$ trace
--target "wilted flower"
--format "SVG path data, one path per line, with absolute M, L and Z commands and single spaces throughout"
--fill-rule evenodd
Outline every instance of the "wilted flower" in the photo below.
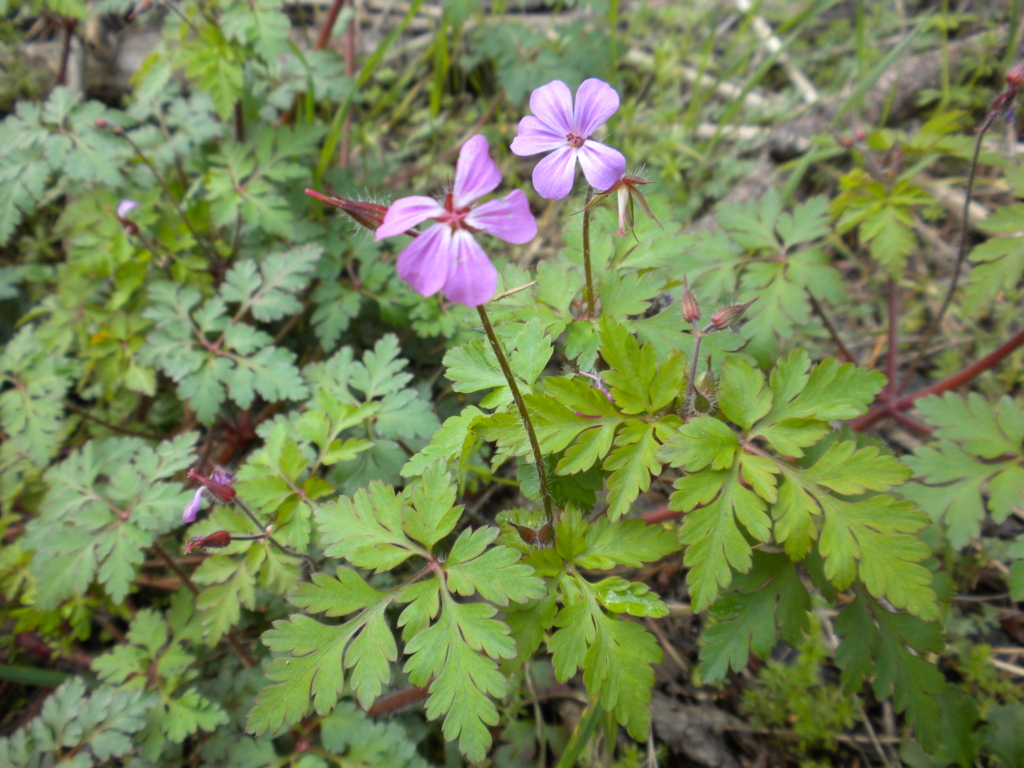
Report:
M 522 118 L 517 136 L 511 144 L 512 151 L 519 156 L 528 156 L 544 152 L 552 152 L 538 163 L 533 174 L 534 185 L 540 196 L 551 199 L 561 199 L 568 195 L 572 188 L 575 176 L 577 158 L 589 184 L 599 190 L 608 190 L 626 171 L 626 160 L 620 152 L 592 138 L 592 134 L 616 112 L 619 106 L 619 95 L 609 84 L 592 77 L 582 83 L 576 93 L 575 111 L 570 90 L 564 82 L 556 80 L 535 90 L 531 96 L 530 105 L 534 115 Z
M 127 199 L 120 201 L 116 210 L 116 214 L 119 221 L 127 233 L 135 235 L 139 233 L 138 225 L 127 218 L 127 215 L 130 211 L 139 206 L 137 202 Z
M 202 506 L 202 499 L 206 489 L 205 487 L 199 487 L 192 500 L 186 506 L 183 512 L 182 519 L 183 523 L 190 523 L 194 522 Z
M 481 135 L 475 135 L 463 145 L 456 167 L 454 185 L 442 203 L 428 197 L 413 196 L 400 199 L 391 205 L 376 233 L 376 240 L 398 235 L 429 220 L 437 221 L 404 248 L 397 260 L 397 274 L 421 295 L 430 296 L 443 289 L 446 299 L 472 307 L 481 305 L 492 297 L 497 285 L 497 271 L 473 236 L 475 232 L 483 231 L 507 242 L 521 244 L 530 241 L 537 233 L 537 226 L 524 193 L 518 189 L 504 197 L 470 208 L 474 201 L 494 190 L 501 181 L 500 171 L 489 155 L 488 141 Z
M 387 207 L 376 203 L 347 200 L 347 199 L 332 195 L 328 196 L 307 188 L 304 193 L 326 204 L 343 211 L 362 226 L 372 230 L 378 229 L 384 221 L 387 211 Z

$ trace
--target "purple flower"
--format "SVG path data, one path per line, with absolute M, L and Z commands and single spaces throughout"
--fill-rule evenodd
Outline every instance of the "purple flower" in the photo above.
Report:
M 197 490 L 191 502 L 187 504 L 184 510 L 182 518 L 183 523 L 190 523 L 194 522 L 202 506 L 202 498 L 206 489 L 200 486 Z
M 569 87 L 558 79 L 535 90 L 531 96 L 530 106 L 535 116 L 526 116 L 520 121 L 518 134 L 510 146 L 516 155 L 528 156 L 544 152 L 552 152 L 538 163 L 533 174 L 534 185 L 540 196 L 551 199 L 562 199 L 572 190 L 578 159 L 588 183 L 599 191 L 607 190 L 620 178 L 626 169 L 625 157 L 616 150 L 592 139 L 592 134 L 618 110 L 619 96 L 611 86 L 600 80 L 592 78 L 583 82 L 577 91 L 575 111 Z
M 124 219 L 130 211 L 139 206 L 137 202 L 128 199 L 124 199 L 119 202 L 117 209 L 117 217 L 120 219 Z
M 397 258 L 397 273 L 418 293 L 428 297 L 443 289 L 445 298 L 474 308 L 492 298 L 497 285 L 497 271 L 473 236 L 480 230 L 507 242 L 518 244 L 526 243 L 537 234 L 537 226 L 525 195 L 520 189 L 471 209 L 472 202 L 496 189 L 501 180 L 500 171 L 489 155 L 489 144 L 483 135 L 475 135 L 463 145 L 456 167 L 454 185 L 442 204 L 429 197 L 413 196 L 400 199 L 390 206 L 382 224 L 376 231 L 376 240 L 401 234 L 431 219 L 437 222 L 409 243 Z

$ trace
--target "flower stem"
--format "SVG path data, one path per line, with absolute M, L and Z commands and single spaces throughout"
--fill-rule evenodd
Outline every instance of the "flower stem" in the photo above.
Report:
M 533 453 L 539 482 L 541 496 L 548 522 L 553 524 L 554 520 L 543 457 L 535 431 L 524 401 L 515 378 L 492 326 L 484 306 L 480 304 L 477 308 L 486 334 L 509 386 L 527 432 Z
M 198 597 L 201 592 L 192 580 L 159 544 L 154 543 L 151 548 L 171 569 L 194 596 Z M 231 630 L 224 635 L 237 653 L 243 666 L 247 668 L 252 668 L 256 666 L 256 661 L 241 642 L 235 631 Z
M 683 405 L 684 410 L 695 395 L 697 367 L 699 363 L 699 355 L 704 333 L 700 332 L 695 334 L 695 343 L 690 363 L 687 380 L 687 387 Z
M 583 213 L 582 236 L 582 243 L 585 273 L 585 296 L 588 307 L 588 316 L 592 318 L 596 317 L 596 301 L 593 283 L 591 261 L 590 237 L 591 211 L 589 205 L 594 195 L 594 189 L 588 186 Z

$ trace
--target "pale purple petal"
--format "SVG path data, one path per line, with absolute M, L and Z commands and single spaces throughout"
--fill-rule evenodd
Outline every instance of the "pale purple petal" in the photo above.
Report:
M 587 140 L 579 151 L 579 159 L 584 175 L 591 186 L 600 191 L 606 191 L 619 180 L 626 169 L 626 160 L 620 152 L 599 142 Z
M 399 256 L 396 264 L 398 276 L 409 284 L 417 292 L 424 296 L 434 295 L 444 286 L 448 275 L 452 249 L 451 242 L 451 227 L 445 224 L 434 224 L 406 246 Z
M 480 197 L 493 191 L 501 182 L 501 173 L 489 154 L 489 143 L 483 135 L 475 135 L 465 142 L 461 149 L 457 163 L 453 188 L 453 204 L 456 209 L 464 208 Z
M 527 196 L 520 190 L 515 190 L 503 198 L 489 201 L 472 210 L 465 220 L 467 225 L 510 243 L 521 244 L 530 241 L 537 233 L 537 224 L 530 210 Z
M 139 206 L 139 203 L 126 199 L 120 201 L 117 208 L 117 217 L 122 219 L 125 218 L 130 211 Z
M 515 154 L 521 156 L 528 156 L 557 149 L 567 145 L 566 134 L 560 134 L 550 128 L 534 116 L 525 116 L 519 123 L 518 134 L 511 144 L 511 151 Z
M 200 486 L 197 490 L 192 500 L 185 507 L 182 518 L 183 523 L 190 523 L 194 522 L 202 506 L 202 501 L 203 495 L 206 489 Z
M 534 169 L 533 176 L 534 187 L 541 196 L 548 199 L 560 199 L 566 197 L 571 191 L 575 176 L 576 156 L 579 150 L 566 145 L 563 149 L 557 150 L 543 158 Z
M 497 285 L 497 272 L 484 251 L 467 230 L 458 230 L 452 238 L 451 245 L 452 257 L 444 290 L 445 297 L 451 301 L 473 307 L 486 303 L 493 296 Z
M 573 123 L 572 93 L 566 84 L 558 79 L 533 91 L 530 100 L 530 106 L 533 113 L 551 130 L 565 136 L 570 133 L 574 132 Z
M 443 206 L 434 199 L 422 196 L 412 196 L 396 200 L 388 209 L 382 224 L 376 231 L 375 239 L 379 241 L 385 238 L 401 234 L 430 219 L 435 218 L 445 213 Z
M 575 104 L 574 123 L 582 137 L 588 137 L 611 117 L 618 109 L 620 102 L 617 92 L 608 84 L 596 78 L 591 78 L 583 82 L 577 91 Z

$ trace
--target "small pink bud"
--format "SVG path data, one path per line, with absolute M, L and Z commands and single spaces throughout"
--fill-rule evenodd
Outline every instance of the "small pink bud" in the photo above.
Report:
M 758 296 L 754 299 L 744 304 L 730 306 L 718 311 L 711 316 L 710 321 L 713 326 L 718 330 L 722 330 L 728 327 L 740 319 L 750 305 L 757 301 Z
M 1015 65 L 1006 75 L 1005 79 L 1008 84 L 1015 88 L 1019 88 L 1024 87 L 1024 60 Z
M 228 546 L 231 542 L 231 535 L 226 531 L 217 531 L 204 537 L 197 536 L 190 541 L 186 542 L 184 550 L 187 555 L 196 549 L 213 548 L 219 548 Z
M 685 321 L 692 323 L 701 320 L 702 312 L 698 302 L 695 296 L 689 288 L 687 283 L 684 278 L 684 290 L 682 298 L 682 313 Z
M 382 225 L 388 208 L 379 204 L 349 200 L 335 196 L 324 195 L 311 189 L 305 189 L 306 194 L 322 202 L 345 212 L 358 223 L 365 228 L 375 231 Z

